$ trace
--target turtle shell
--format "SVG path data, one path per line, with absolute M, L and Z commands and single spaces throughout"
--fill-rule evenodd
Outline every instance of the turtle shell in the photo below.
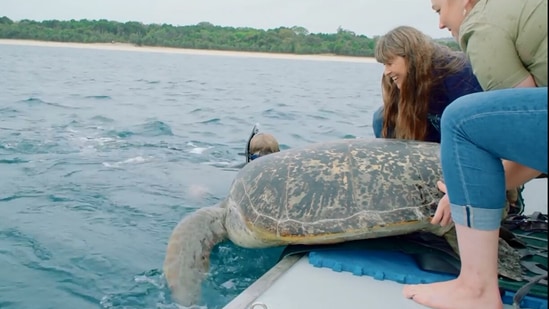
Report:
M 315 238 L 314 242 L 318 243 L 320 239 L 341 239 L 348 235 L 348 239 L 367 238 L 402 234 L 420 229 L 434 213 L 442 193 L 437 189 L 436 182 L 442 179 L 438 144 L 434 143 L 391 139 L 349 139 L 308 145 L 304 147 L 287 150 L 256 159 L 242 169 L 237 175 L 231 186 L 228 198 L 229 211 L 236 212 L 248 229 L 263 238 L 286 239 L 288 243 L 308 243 L 299 239 Z

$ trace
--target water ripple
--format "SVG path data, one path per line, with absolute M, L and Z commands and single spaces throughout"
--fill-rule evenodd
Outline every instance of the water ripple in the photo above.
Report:
M 85 99 L 104 100 L 112 100 L 112 97 L 107 95 L 90 95 L 88 96 L 84 96 Z
M 0 164 L 16 164 L 27 163 L 31 161 L 19 158 L 15 157 L 17 158 L 9 159 L 0 159 Z
M 30 106 L 39 106 L 46 105 L 52 107 L 56 107 L 66 109 L 77 109 L 79 108 L 63 105 L 58 103 L 48 102 L 41 99 L 40 98 L 30 97 L 30 98 L 20 101 L 20 102 L 29 104 L 27 105 Z

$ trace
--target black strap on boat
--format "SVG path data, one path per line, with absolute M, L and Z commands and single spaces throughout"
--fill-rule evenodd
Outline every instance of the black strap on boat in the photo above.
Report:
M 533 278 L 516 292 L 513 298 L 513 307 L 516 309 L 521 309 L 520 305 L 525 296 L 529 293 L 533 286 L 534 286 L 544 280 L 545 280 L 545 286 L 547 283 L 548 274 L 546 270 L 545 274 L 540 275 Z
M 547 270 L 542 267 L 544 266 L 532 261 L 524 261 L 520 263 L 525 269 L 535 274 L 540 275 L 545 275 L 547 274 Z M 547 285 L 547 281 L 539 281 L 538 283 L 542 284 L 543 285 Z M 529 281 L 533 279 L 528 280 Z
M 502 225 L 508 229 L 513 230 L 518 228 L 523 231 L 530 232 L 548 232 L 548 216 L 539 212 L 535 212 L 531 215 L 511 215 L 503 220 Z
M 502 223 L 503 229 L 509 229 L 513 236 L 513 238 L 505 240 L 514 248 L 518 251 L 521 257 L 521 266 L 523 270 L 523 281 L 519 282 L 505 279 L 500 279 L 500 288 L 511 291 L 516 291 L 513 301 L 514 308 L 518 308 L 527 294 L 536 297 L 547 298 L 547 255 L 548 251 L 547 244 L 547 215 L 539 212 L 535 212 L 530 215 L 511 215 L 504 219 Z
M 421 247 L 425 247 L 429 250 L 423 250 L 415 253 L 411 253 L 419 268 L 426 271 L 445 273 L 456 275 L 459 275 L 461 264 L 459 257 L 444 238 L 429 233 L 425 233 L 414 233 L 405 237 L 407 241 Z

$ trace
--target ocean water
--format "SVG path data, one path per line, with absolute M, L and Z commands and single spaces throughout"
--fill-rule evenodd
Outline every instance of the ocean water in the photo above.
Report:
M 362 63 L 176 54 L 50 47 L 0 45 L 0 308 L 178 308 L 170 299 L 161 269 L 167 241 L 174 226 L 186 215 L 199 208 L 213 205 L 224 198 L 237 171 L 230 166 L 245 161 L 241 156 L 254 123 L 260 123 L 260 131 L 275 134 L 283 150 L 332 139 L 372 136 L 371 119 L 373 111 L 381 104 L 380 85 L 382 66 L 376 63 Z M 202 308 L 221 308 L 277 262 L 282 248 L 246 249 L 224 242 L 215 248 L 211 260 L 211 271 L 205 283 Z

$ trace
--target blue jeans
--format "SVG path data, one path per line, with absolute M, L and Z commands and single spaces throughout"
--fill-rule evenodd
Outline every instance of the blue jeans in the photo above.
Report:
M 446 184 L 451 205 L 451 213 L 454 223 L 482 230 L 494 230 L 499 228 L 506 199 L 505 194 L 505 178 L 501 158 L 516 162 L 547 174 L 548 151 L 547 86 L 537 88 L 516 88 L 483 92 L 466 95 L 457 99 L 446 108 L 441 119 L 442 140 L 441 145 L 441 157 L 444 180 Z
M 379 109 L 374 112 L 372 121 L 372 125 L 374 133 L 375 138 L 382 138 L 381 134 L 383 126 L 383 115 L 384 109 L 382 105 Z M 387 136 L 392 137 L 393 133 L 392 127 L 391 129 L 390 127 L 388 131 L 389 135 Z

